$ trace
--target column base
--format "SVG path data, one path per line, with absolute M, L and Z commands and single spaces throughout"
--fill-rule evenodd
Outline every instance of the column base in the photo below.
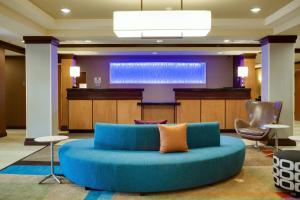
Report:
M 5 131 L 1 132 L 0 133 L 0 137 L 4 137 L 7 136 L 7 132 Z

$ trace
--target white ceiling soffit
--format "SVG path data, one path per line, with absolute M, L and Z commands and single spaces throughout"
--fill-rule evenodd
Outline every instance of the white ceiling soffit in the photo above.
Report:
M 5 50 L 5 56 L 17 56 L 24 57 L 24 54 L 21 54 L 13 51 L 7 50 Z
M 0 0 L 4 5 L 18 13 L 43 26 L 47 29 L 52 30 L 83 30 L 92 29 L 94 30 L 107 28 L 111 29 L 113 27 L 113 23 L 112 19 L 55 19 L 43 11 L 27 0 L 8 0 L 10 1 L 4 0 Z M 255 28 L 256 29 L 266 29 L 264 22 L 264 19 L 249 19 L 245 18 L 241 19 L 236 18 L 230 18 L 226 19 L 226 18 L 219 19 L 213 18 L 212 21 L 212 27 L 226 28 L 249 29 Z M 243 25 L 247 24 L 247 26 Z
M 115 36 L 112 29 L 113 24 L 112 19 L 56 19 L 51 16 L 35 5 L 28 0 L 0 0 L 0 28 L 9 32 L 14 33 L 14 37 L 4 37 L 0 32 L 0 39 L 22 46 L 25 45 L 21 42 L 23 35 L 51 35 L 57 37 L 61 40 L 79 40 L 83 41 L 88 39 L 98 41 L 99 43 L 106 42 L 108 37 L 110 43 L 130 43 L 130 40 L 118 40 Z M 257 40 L 267 35 L 278 34 L 300 34 L 300 17 L 300 0 L 294 0 L 266 18 L 212 18 L 212 29 L 205 41 L 198 38 L 194 38 L 190 40 L 183 39 L 169 42 L 176 43 L 212 43 L 215 41 L 221 42 L 225 39 L 244 41 L 240 43 L 246 43 L 252 40 Z M 142 40 L 136 40 L 135 43 L 149 43 L 148 41 Z M 296 47 L 300 46 L 297 42 Z
M 41 26 L 19 14 L 8 8 L 0 4 L 0 25 L 2 29 L 6 29 L 8 31 L 21 36 L 30 34 L 35 35 L 43 35 L 46 33 L 44 28 Z
M 56 19 L 104 19 L 110 19 L 113 15 L 113 11 L 134 11 L 141 10 L 141 0 L 28 0 L 43 10 Z M 274 12 L 293 0 L 183 0 L 183 10 L 211 10 L 215 18 L 265 18 Z M 156 10 L 181 10 L 181 0 L 143 0 L 143 10 L 151 11 Z M 69 8 L 73 11 L 67 15 L 61 15 L 60 9 L 63 7 Z M 256 6 L 262 8 L 261 12 L 254 14 L 248 10 Z
M 70 37 L 77 36 L 85 36 L 89 35 L 93 36 L 97 34 L 100 38 L 103 34 L 105 36 L 110 35 L 114 35 L 112 29 L 112 19 L 55 19 L 51 16 L 36 6 L 28 0 L 0 0 L 0 4 L 1 3 L 21 18 L 25 17 L 30 21 L 37 26 L 43 27 L 47 35 L 52 35 L 58 37 L 65 35 L 69 35 Z M 249 34 L 258 33 L 258 37 L 268 34 L 273 31 L 264 25 L 264 19 L 246 19 L 248 18 L 238 19 L 231 18 L 225 19 L 218 19 L 212 18 L 212 25 L 213 29 L 209 36 L 220 35 L 224 35 L 226 36 L 232 34 L 236 35 L 240 35 L 246 33 L 251 29 L 256 30 Z M 85 32 L 81 33 L 80 31 Z
M 299 34 L 300 26 L 300 0 L 294 0 L 288 4 L 278 10 L 269 16 L 265 19 L 265 25 L 271 26 L 273 29 L 273 33 L 276 34 Z
M 183 54 L 192 55 L 239 55 L 245 53 L 257 53 L 261 51 L 260 47 L 179 47 L 175 48 L 171 47 L 143 47 L 142 49 L 137 47 L 133 47 L 123 48 L 117 47 L 97 48 L 78 47 L 74 48 L 58 48 L 58 52 L 62 54 L 67 54 L 72 53 L 76 55 L 133 55 L 131 54 L 140 55 L 150 55 L 154 52 L 157 52 L 157 55 L 179 55 Z
M 55 27 L 56 23 L 55 19 L 43 11 L 38 7 L 31 3 L 30 1 L 26 0 L 0 0 L 1 3 L 7 7 L 23 16 L 24 16 L 43 27 L 47 29 L 51 29 Z

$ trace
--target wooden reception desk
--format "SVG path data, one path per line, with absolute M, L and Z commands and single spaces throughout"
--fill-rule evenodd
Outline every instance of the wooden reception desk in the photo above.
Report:
M 94 126 L 95 122 L 112 123 L 132 123 L 134 119 L 141 119 L 141 107 L 137 104 L 142 101 L 142 94 L 144 89 L 67 89 L 67 97 L 69 104 L 69 130 L 92 130 Z
M 153 120 L 163 120 L 167 119 L 169 123 L 200 122 L 219 121 L 221 129 L 233 129 L 235 118 L 247 119 L 245 108 L 245 100 L 250 99 L 250 89 L 223 88 L 219 89 L 174 89 L 176 102 L 153 103 L 149 102 L 148 103 L 142 102 L 143 96 L 143 89 L 67 89 L 67 97 L 69 104 L 69 130 L 92 130 L 96 122 L 113 123 L 122 123 L 129 124 L 133 123 L 134 119 Z
M 234 129 L 234 121 L 236 118 L 247 119 L 247 114 L 245 108 L 245 100 L 250 99 L 250 95 L 251 89 L 245 88 L 228 88 L 208 89 L 174 89 L 176 102 L 180 104 L 176 108 L 176 123 L 191 122 L 202 122 L 219 121 L 221 129 Z

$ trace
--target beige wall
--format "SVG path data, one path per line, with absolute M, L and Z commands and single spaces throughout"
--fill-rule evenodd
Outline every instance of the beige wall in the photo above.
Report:
M 5 65 L 6 87 L 6 123 L 8 128 L 24 128 L 26 123 L 26 108 L 25 95 L 26 91 L 25 82 L 25 56 L 6 56 Z

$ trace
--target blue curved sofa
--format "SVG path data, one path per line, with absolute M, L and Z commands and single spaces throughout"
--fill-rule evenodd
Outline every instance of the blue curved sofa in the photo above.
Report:
M 245 151 L 245 144 L 238 138 L 226 136 L 220 136 L 219 127 L 219 123 L 202 123 L 188 124 L 187 136 L 189 151 L 182 153 L 173 153 L 161 154 L 159 151 L 159 134 L 157 125 L 133 125 L 111 124 L 98 124 L 95 125 L 95 135 L 94 139 L 86 139 L 69 142 L 63 145 L 59 149 L 59 156 L 61 168 L 65 176 L 70 180 L 78 185 L 94 189 L 121 192 L 160 192 L 191 188 L 214 183 L 224 180 L 237 174 L 241 169 L 244 161 Z

